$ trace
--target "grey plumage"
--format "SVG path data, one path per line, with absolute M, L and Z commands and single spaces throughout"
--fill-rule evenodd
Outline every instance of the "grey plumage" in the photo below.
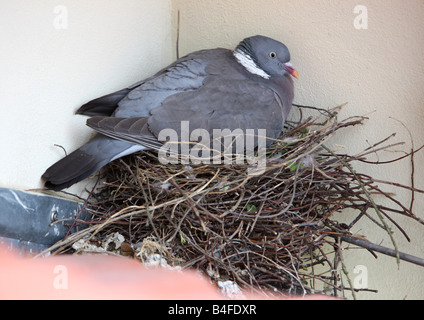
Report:
M 280 134 L 291 107 L 293 96 L 293 84 L 290 74 L 297 77 L 297 73 L 289 63 L 290 53 L 284 44 L 260 35 L 242 40 L 235 51 L 224 49 L 203 50 L 187 55 L 151 77 L 124 89 L 89 102 L 78 110 L 77 114 L 92 116 L 86 124 L 99 133 L 95 138 L 49 168 L 42 176 L 48 188 L 55 190 L 61 190 L 87 177 L 108 163 L 120 157 L 145 149 L 153 148 L 158 149 L 162 144 L 157 139 L 162 129 L 171 129 L 181 133 L 181 121 L 189 121 L 191 130 L 202 128 L 212 135 L 213 129 L 266 129 L 268 138 L 276 139 Z

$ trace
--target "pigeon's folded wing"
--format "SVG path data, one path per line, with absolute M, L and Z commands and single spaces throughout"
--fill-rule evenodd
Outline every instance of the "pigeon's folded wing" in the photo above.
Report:
M 157 139 L 162 130 L 173 130 L 181 141 L 182 123 L 189 124 L 189 134 L 197 129 L 205 130 L 213 137 L 214 129 L 228 129 L 232 131 L 240 128 L 245 134 L 249 128 L 257 133 L 261 129 L 266 130 L 267 137 L 274 139 L 278 137 L 282 130 L 284 119 L 282 102 L 277 94 L 272 90 L 254 82 L 229 80 L 225 81 L 217 78 L 210 79 L 199 89 L 191 92 L 187 92 L 174 95 L 165 100 L 160 106 L 152 110 L 150 117 L 127 118 L 105 117 L 95 117 L 87 120 L 87 125 L 99 132 L 113 138 L 146 146 L 157 145 Z

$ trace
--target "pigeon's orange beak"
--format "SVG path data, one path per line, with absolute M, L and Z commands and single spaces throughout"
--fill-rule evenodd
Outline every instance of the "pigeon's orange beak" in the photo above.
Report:
M 295 69 L 291 63 L 285 63 L 284 66 L 286 71 L 290 74 L 295 78 L 299 78 L 299 74 L 297 70 Z

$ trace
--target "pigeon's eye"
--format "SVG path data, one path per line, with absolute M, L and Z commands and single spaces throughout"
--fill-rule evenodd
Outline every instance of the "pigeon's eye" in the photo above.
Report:
M 278 57 L 277 56 L 276 52 L 271 52 L 270 51 L 269 56 L 274 59 L 274 58 Z

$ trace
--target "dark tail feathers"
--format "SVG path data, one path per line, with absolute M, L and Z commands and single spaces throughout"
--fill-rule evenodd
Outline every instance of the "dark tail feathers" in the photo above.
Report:
M 50 189 L 57 191 L 67 188 L 80 181 L 88 177 L 107 164 L 118 157 L 133 153 L 134 145 L 129 143 L 98 135 L 86 144 L 59 161 L 46 170 L 42 177 L 45 181 L 45 186 Z M 133 152 L 126 152 L 129 150 Z

